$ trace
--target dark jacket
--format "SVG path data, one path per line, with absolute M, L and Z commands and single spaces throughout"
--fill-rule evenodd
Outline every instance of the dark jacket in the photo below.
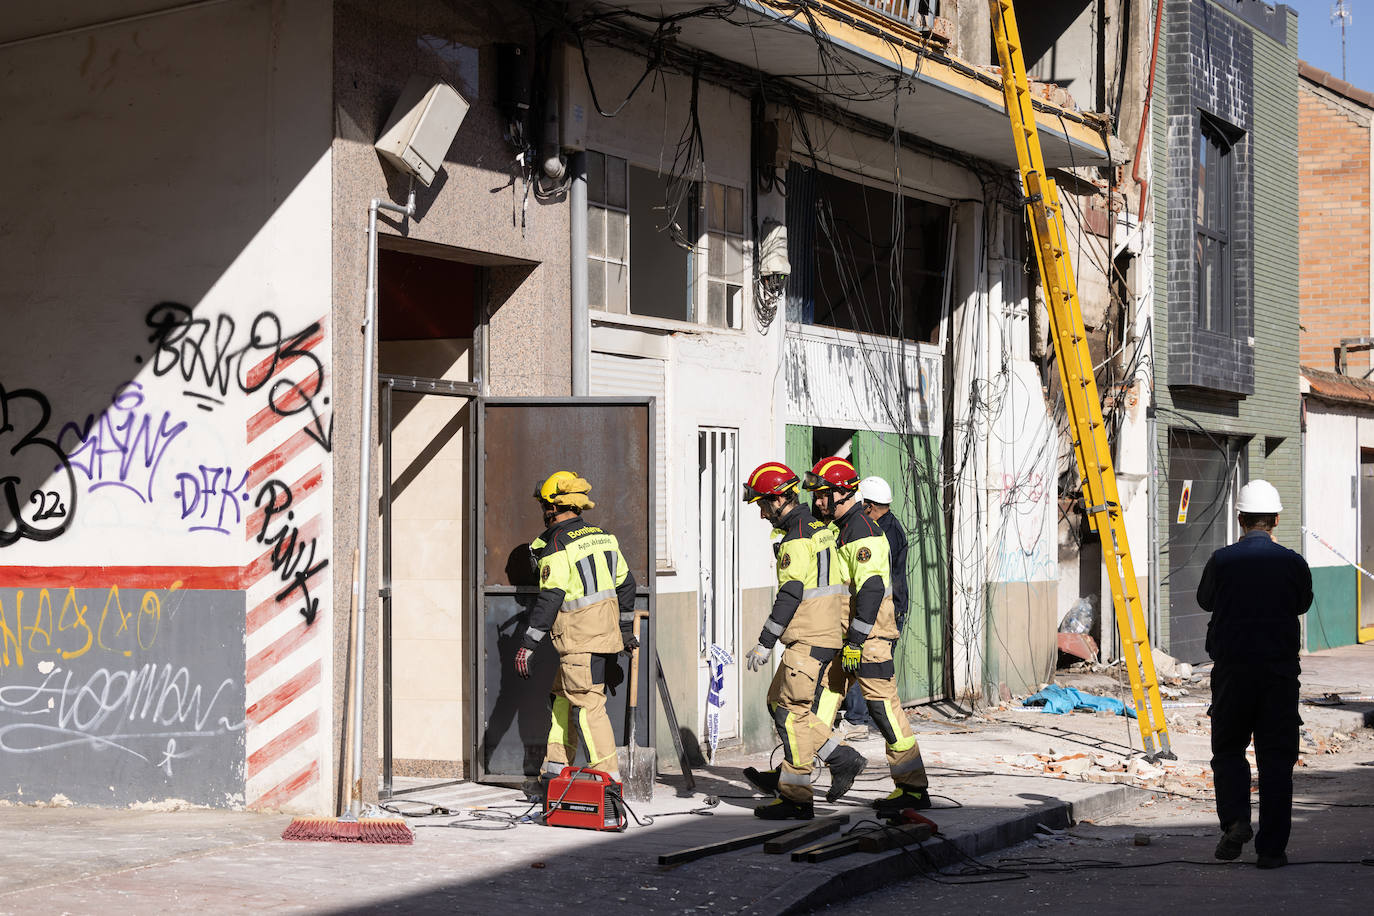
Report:
M 1205 646 L 1210 658 L 1219 663 L 1252 663 L 1258 661 L 1296 660 L 1300 650 L 1299 616 L 1307 611 L 1314 597 L 1309 565 L 1301 555 L 1272 541 L 1265 531 L 1249 531 L 1235 544 L 1215 551 L 1204 569 L 1196 594 L 1199 605 L 1211 613 Z
M 891 581 L 895 617 L 900 628 L 907 615 L 908 607 L 907 559 L 908 541 L 901 524 L 892 512 L 888 511 L 877 520 L 877 524 L 885 532 L 891 548 L 890 557 Z

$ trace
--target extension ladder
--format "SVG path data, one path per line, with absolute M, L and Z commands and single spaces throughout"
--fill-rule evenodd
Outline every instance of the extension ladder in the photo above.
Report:
M 1007 110 L 1011 121 L 1026 208 L 1049 313 L 1061 383 L 1090 527 L 1102 540 L 1118 629 L 1120 633 L 1144 750 L 1148 756 L 1173 759 L 1141 598 L 1127 538 L 1127 533 L 1071 262 L 1067 252 L 1067 234 L 1055 181 L 1046 173 L 1012 0 L 989 0 Z

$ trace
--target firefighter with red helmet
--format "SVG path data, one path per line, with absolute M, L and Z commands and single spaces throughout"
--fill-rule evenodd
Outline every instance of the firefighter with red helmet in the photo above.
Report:
M 819 518 L 834 523 L 840 578 L 850 596 L 850 606 L 838 669 L 823 696 L 819 712 L 828 724 L 833 723 L 840 701 L 856 678 L 874 723 L 885 739 L 888 763 L 896 788 L 891 795 L 874 803 L 879 815 L 892 816 L 907 808 L 930 808 L 928 780 L 916 738 L 904 713 L 896 688 L 893 648 L 900 633 L 896 623 L 892 596 L 889 542 L 884 531 L 864 511 L 856 495 L 860 479 L 854 465 L 844 458 L 831 457 L 820 460 L 806 476 L 803 487 L 814 494 L 814 507 Z
M 518 675 L 529 678 L 532 653 L 547 635 L 561 658 L 551 689 L 551 727 L 539 780 L 540 792 L 546 791 L 549 780 L 573 763 L 579 743 L 585 748 L 589 767 L 604 771 L 618 780 L 618 756 L 612 726 L 605 708 L 606 670 L 616 654 L 639 645 L 632 630 L 636 581 L 612 533 L 582 520 L 581 512 L 596 506 L 589 496 L 591 484 L 572 471 L 557 471 L 536 488 L 534 495 L 539 502 L 546 531 L 530 545 L 538 570 L 540 591 L 529 613 L 529 621 L 514 660 Z
M 783 746 L 783 760 L 777 770 L 762 772 L 750 767 L 743 772 L 754 786 L 778 798 L 755 809 L 755 815 L 765 819 L 810 819 L 813 815 L 812 774 L 814 757 L 819 757 L 830 769 L 831 783 L 825 798 L 832 803 L 845 793 L 866 764 L 862 754 L 832 737 L 833 717 L 819 718 L 816 711 L 833 661 L 841 645 L 848 616 L 847 590 L 838 577 L 833 532 L 799 503 L 798 476 L 781 462 L 764 462 L 749 477 L 744 486 L 744 502 L 757 505 L 761 518 L 773 525 L 782 539 L 776 544 L 778 589 L 773 607 L 760 632 L 757 644 L 744 659 L 751 672 L 766 667 L 777 642 L 785 646 L 766 698 Z

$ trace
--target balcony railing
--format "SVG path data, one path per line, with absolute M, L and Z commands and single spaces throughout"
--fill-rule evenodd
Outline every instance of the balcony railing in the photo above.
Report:
M 939 0 L 853 0 L 861 5 L 871 8 L 887 17 L 907 24 L 918 29 L 929 28 L 932 18 L 939 15 Z

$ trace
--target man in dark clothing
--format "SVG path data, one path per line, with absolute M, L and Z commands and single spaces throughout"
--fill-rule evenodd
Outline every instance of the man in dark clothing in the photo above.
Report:
M 1216 551 L 1206 565 L 1197 590 L 1197 603 L 1210 613 L 1205 649 L 1215 662 L 1211 678 L 1212 760 L 1219 822 L 1224 833 L 1214 853 L 1219 860 L 1237 859 L 1253 835 L 1259 868 L 1276 868 L 1287 864 L 1286 850 L 1291 828 L 1292 771 L 1298 757 L 1300 615 L 1307 611 L 1313 597 L 1311 572 L 1303 556 L 1274 542 L 1271 534 L 1282 508 L 1276 489 L 1266 481 L 1256 479 L 1242 488 L 1237 505 L 1243 535 L 1237 543 Z M 1259 828 L 1257 836 L 1250 827 L 1250 769 L 1244 753 L 1253 736 L 1259 779 Z

